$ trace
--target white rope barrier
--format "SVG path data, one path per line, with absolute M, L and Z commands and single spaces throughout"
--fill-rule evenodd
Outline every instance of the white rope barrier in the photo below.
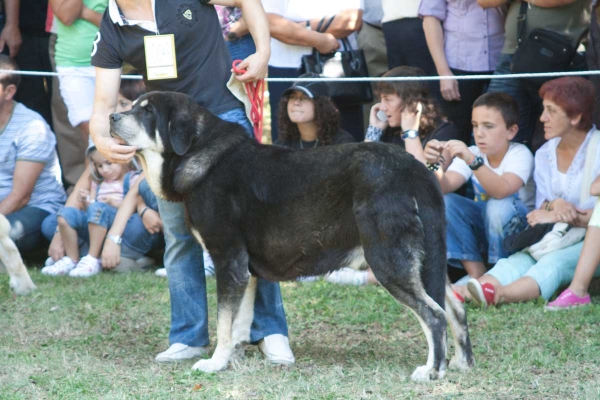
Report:
M 570 76 L 577 76 L 600 75 L 600 70 L 594 70 L 592 71 L 570 71 L 564 72 L 534 73 L 478 75 L 445 76 L 389 77 L 371 77 L 349 78 L 330 78 L 326 77 L 318 78 L 319 81 L 330 82 L 371 82 L 394 81 L 432 81 L 456 79 L 457 80 L 479 80 L 527 78 L 547 77 L 548 78 Z M 83 77 L 88 77 L 91 75 L 38 71 L 24 71 L 0 70 L 0 73 L 9 74 L 16 74 L 26 76 L 58 76 L 63 75 Z M 307 82 L 314 81 L 316 78 L 266 78 L 265 81 L 270 82 Z M 137 80 L 142 79 L 142 75 L 122 75 L 121 79 L 128 79 Z

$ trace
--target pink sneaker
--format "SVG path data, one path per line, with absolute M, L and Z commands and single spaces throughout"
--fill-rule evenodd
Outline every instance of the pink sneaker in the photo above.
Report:
M 579 297 L 573 292 L 569 289 L 566 289 L 553 302 L 548 303 L 545 307 L 546 310 L 551 311 L 555 311 L 568 309 L 592 303 L 591 302 L 590 295 L 588 294 L 584 297 Z

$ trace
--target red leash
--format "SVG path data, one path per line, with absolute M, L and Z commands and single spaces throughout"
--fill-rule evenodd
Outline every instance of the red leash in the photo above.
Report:
M 264 99 L 264 80 L 261 79 L 255 82 L 247 82 L 244 84 L 251 104 L 251 111 L 250 116 L 253 124 L 255 137 L 258 142 L 262 143 Z M 238 69 L 237 66 L 243 60 L 234 60 L 232 66 L 234 73 L 239 74 L 244 74 L 247 70 Z

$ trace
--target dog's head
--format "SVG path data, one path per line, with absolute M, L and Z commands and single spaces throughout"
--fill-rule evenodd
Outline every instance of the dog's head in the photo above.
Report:
M 140 97 L 134 104 L 131 110 L 123 113 L 114 113 L 110 115 L 110 132 L 111 136 L 122 139 L 126 144 L 137 146 L 139 151 L 146 151 L 158 153 L 164 156 L 173 153 L 180 156 L 185 155 L 189 150 L 193 143 L 201 133 L 204 119 L 208 112 L 203 108 L 199 106 L 187 95 L 170 92 L 150 92 Z

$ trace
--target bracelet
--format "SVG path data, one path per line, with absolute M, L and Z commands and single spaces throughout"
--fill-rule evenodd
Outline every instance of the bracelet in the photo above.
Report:
M 428 162 L 426 162 L 426 166 L 429 170 L 434 172 L 440 169 L 440 163 L 437 163 L 431 164 Z
M 383 130 L 371 125 L 369 125 L 366 133 L 365 138 L 366 139 L 373 141 L 380 141 L 381 138 L 383 134 Z
M 146 205 L 142 210 L 142 212 L 140 214 L 140 218 L 143 219 L 144 214 L 148 209 L 148 208 Z
M 545 207 L 546 212 L 547 211 L 551 211 L 550 208 L 550 204 L 551 206 L 552 201 L 547 201 L 547 203 Z

